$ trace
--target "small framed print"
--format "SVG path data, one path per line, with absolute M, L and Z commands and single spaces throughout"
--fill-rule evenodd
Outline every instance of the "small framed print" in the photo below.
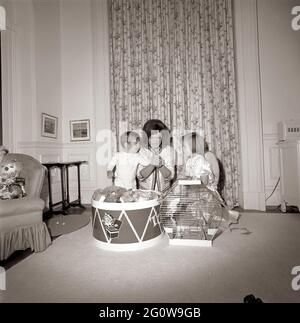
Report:
M 45 113 L 42 113 L 42 132 L 41 134 L 43 137 L 47 137 L 56 139 L 57 137 L 58 119 L 57 117 L 52 116 Z
M 90 120 L 88 119 L 84 120 L 76 120 L 70 121 L 70 135 L 71 141 L 90 141 Z

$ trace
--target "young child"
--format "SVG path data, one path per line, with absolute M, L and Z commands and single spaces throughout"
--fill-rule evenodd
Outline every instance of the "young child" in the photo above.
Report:
M 215 179 L 214 175 L 213 170 L 210 163 L 205 159 L 204 154 L 204 141 L 202 137 L 196 133 L 190 133 L 192 134 L 185 135 L 183 139 L 183 150 L 186 162 L 185 169 L 185 175 L 193 178 L 194 179 L 200 179 L 203 184 L 212 191 L 214 195 L 219 201 L 221 205 L 225 207 L 225 203 L 223 199 L 220 195 L 215 184 Z
M 135 132 L 127 131 L 121 135 L 121 145 L 124 151 L 117 152 L 109 163 L 107 167 L 107 175 L 110 179 L 114 177 L 114 185 L 128 189 L 136 189 L 136 179 L 137 169 L 138 165 L 147 166 L 150 164 L 150 161 L 146 158 L 138 154 L 140 147 L 140 139 L 139 135 Z M 115 168 L 115 174 L 113 173 Z
M 216 191 L 218 188 L 219 181 L 220 177 L 220 169 L 218 160 L 214 154 L 210 151 L 208 145 L 206 141 L 204 141 L 204 156 L 210 165 L 214 176 L 214 183 L 213 181 L 212 186 Z
M 186 161 L 185 168 L 185 175 L 194 179 L 200 179 L 206 186 L 210 187 L 214 182 L 214 176 L 210 165 L 208 161 L 204 157 L 204 141 L 202 137 L 196 133 L 191 133 L 183 136 L 183 146 L 184 160 Z

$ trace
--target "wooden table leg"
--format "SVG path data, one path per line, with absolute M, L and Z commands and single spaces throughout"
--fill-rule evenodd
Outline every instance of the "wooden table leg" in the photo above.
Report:
M 70 205 L 70 200 L 69 185 L 69 168 L 70 167 L 66 166 L 66 174 L 67 190 L 67 207 L 71 206 Z
M 81 204 L 81 185 L 80 181 L 81 183 L 80 172 L 80 164 L 78 164 L 77 167 L 77 171 L 78 187 L 78 206 L 82 208 L 86 208 Z
M 51 215 L 53 212 L 53 203 L 52 196 L 51 179 L 51 168 L 48 168 L 47 171 L 48 178 L 48 182 L 49 198 L 49 211 Z
M 64 174 L 65 166 L 61 166 L 63 167 L 60 167 L 61 177 L 61 184 L 62 200 L 62 214 L 67 215 L 68 213 L 66 212 L 67 206 L 66 208 L 65 192 L 65 187 Z

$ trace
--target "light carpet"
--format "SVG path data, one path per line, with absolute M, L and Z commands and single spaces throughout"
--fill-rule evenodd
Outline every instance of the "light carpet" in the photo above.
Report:
M 300 292 L 293 291 L 291 285 L 292 277 L 291 272 L 293 267 L 300 264 L 300 214 L 277 214 L 249 213 L 242 214 L 239 224 L 232 227 L 236 230 L 227 230 L 215 240 L 213 247 L 184 247 L 161 245 L 142 251 L 121 253 L 104 251 L 97 248 L 92 233 L 91 224 L 75 232 L 59 237 L 45 252 L 31 255 L 7 271 L 7 291 L 0 291 L 2 302 L 157 302 L 242 302 L 245 295 L 254 294 L 265 302 L 300 302 Z

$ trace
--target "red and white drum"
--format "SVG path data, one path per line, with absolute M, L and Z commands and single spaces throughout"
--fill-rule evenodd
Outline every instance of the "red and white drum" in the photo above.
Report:
M 164 230 L 159 218 L 160 202 L 156 199 L 147 201 L 126 203 L 111 203 L 92 200 L 92 209 L 93 217 L 92 221 L 93 229 L 93 235 L 100 247 L 112 250 L 134 250 L 143 248 L 154 245 L 164 237 Z

